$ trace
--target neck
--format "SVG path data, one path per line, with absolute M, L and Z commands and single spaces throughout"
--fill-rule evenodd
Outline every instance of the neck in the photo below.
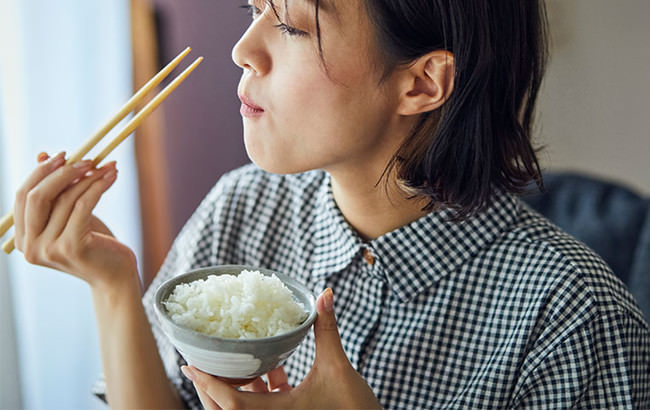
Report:
M 410 223 L 428 214 L 422 210 L 427 201 L 421 197 L 409 199 L 409 195 L 399 188 L 394 178 L 389 177 L 387 182 L 383 180 L 379 181 L 381 173 L 372 173 L 372 175 L 365 175 L 357 171 L 346 175 L 339 173 L 331 173 L 333 194 L 337 204 L 347 221 L 359 234 L 365 240 L 371 240 Z

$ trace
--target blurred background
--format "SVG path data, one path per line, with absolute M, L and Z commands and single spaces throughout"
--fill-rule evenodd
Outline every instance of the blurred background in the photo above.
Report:
M 119 237 L 136 251 L 145 285 L 152 279 L 176 233 L 221 174 L 247 162 L 243 145 L 236 87 L 240 71 L 230 60 L 230 50 L 249 22 L 247 13 L 239 8 L 243 1 L 185 0 L 0 0 L 0 215 L 12 210 L 14 192 L 35 165 L 37 153 L 76 149 L 126 101 L 134 91 L 188 44 L 194 49 L 187 62 L 201 54 L 207 59 L 138 131 L 135 139 L 129 139 L 110 156 L 118 161 L 120 175 L 115 186 L 105 196 L 96 212 Z M 539 106 L 537 144 L 546 146 L 540 157 L 544 168 L 549 171 L 572 170 L 621 184 L 643 195 L 650 195 L 650 50 L 649 1 L 643 0 L 547 0 L 553 44 L 552 56 Z M 0 256 L 0 408 L 73 409 L 104 408 L 90 392 L 101 369 L 92 304 L 87 286 L 73 277 L 24 263 L 20 252 Z

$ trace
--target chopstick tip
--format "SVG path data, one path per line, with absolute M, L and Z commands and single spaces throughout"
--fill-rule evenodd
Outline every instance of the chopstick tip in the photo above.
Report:
M 193 68 L 199 65 L 204 59 L 204 57 L 202 56 L 198 57 L 197 57 L 188 68 L 188 69 Z

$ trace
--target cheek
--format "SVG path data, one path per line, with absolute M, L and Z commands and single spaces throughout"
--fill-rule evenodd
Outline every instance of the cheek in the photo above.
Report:
M 273 103 L 268 120 L 269 127 L 266 133 L 288 154 L 292 154 L 296 157 L 303 156 L 314 156 L 326 149 L 327 145 L 344 133 L 345 126 L 342 122 L 349 99 L 346 93 L 342 93 L 339 87 L 328 80 L 320 70 L 315 71 L 296 71 L 274 79 L 273 88 Z M 268 150 L 277 148 L 268 146 Z
M 267 117 L 258 122 L 245 120 L 244 134 L 247 152 L 252 161 L 262 168 L 274 173 L 293 173 L 335 164 L 368 151 L 370 145 L 376 145 L 376 134 L 386 116 L 378 110 L 381 98 L 376 85 L 368 77 L 360 78 L 361 70 L 339 64 L 330 74 L 338 81 L 329 78 L 319 64 L 283 66 L 282 71 L 277 64 L 273 75 L 266 87 L 270 103 Z
M 330 106 L 337 101 L 336 91 L 331 83 L 320 70 L 312 68 L 307 69 L 288 71 L 282 75 L 275 78 L 273 82 L 274 106 L 278 106 L 283 115 L 295 116 L 302 113 L 318 108 L 322 109 Z M 289 114 L 285 111 L 291 111 Z
M 337 82 L 327 77 L 323 70 L 319 66 L 308 70 L 296 70 L 274 79 L 273 89 L 274 93 L 273 99 L 277 123 L 289 126 L 284 130 L 288 132 L 311 131 L 316 127 L 321 132 L 316 134 L 330 134 L 333 138 L 342 132 L 341 128 L 350 126 L 351 120 L 356 119 L 362 122 L 364 109 L 373 99 L 373 91 L 349 76 L 346 83 Z

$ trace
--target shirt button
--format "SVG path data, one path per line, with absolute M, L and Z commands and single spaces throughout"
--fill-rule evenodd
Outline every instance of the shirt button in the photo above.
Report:
M 373 265 L 375 261 L 375 259 L 373 256 L 371 252 L 368 248 L 364 248 L 363 252 L 364 258 L 367 264 L 369 265 Z

